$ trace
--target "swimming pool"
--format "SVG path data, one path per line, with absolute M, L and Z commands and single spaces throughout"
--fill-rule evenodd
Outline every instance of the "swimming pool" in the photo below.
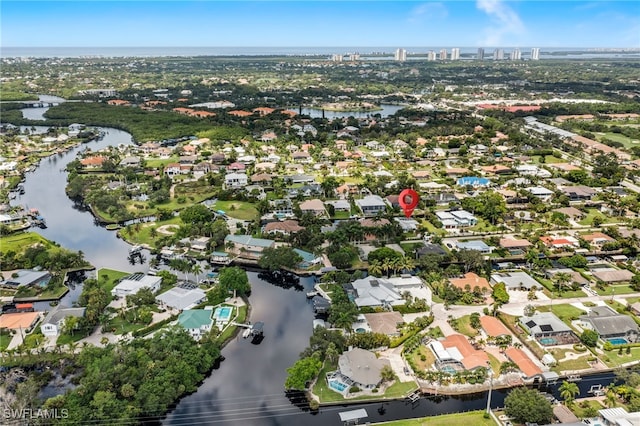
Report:
M 449 365 L 448 365 L 441 367 L 441 371 L 452 375 L 456 373 L 456 369 Z
M 542 337 L 544 338 L 540 338 L 539 341 L 542 345 L 555 345 L 557 344 L 557 340 L 553 337 Z
M 628 343 L 628 341 L 626 339 L 622 338 L 613 338 L 608 340 L 612 345 L 623 345 Z
M 222 322 L 228 322 L 231 317 L 232 311 L 232 307 L 228 306 L 223 306 L 216 308 L 216 309 L 213 316 L 214 320 Z
M 331 380 L 327 383 L 329 383 L 329 387 L 332 388 L 332 389 L 342 393 L 347 387 L 347 385 L 339 381 L 335 380 Z

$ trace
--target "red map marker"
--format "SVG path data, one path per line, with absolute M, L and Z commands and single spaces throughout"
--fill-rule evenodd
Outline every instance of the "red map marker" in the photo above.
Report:
M 412 214 L 419 201 L 419 195 L 415 190 L 411 189 L 405 189 L 400 193 L 399 198 L 399 203 L 401 207 L 404 211 L 406 217 L 409 218 Z

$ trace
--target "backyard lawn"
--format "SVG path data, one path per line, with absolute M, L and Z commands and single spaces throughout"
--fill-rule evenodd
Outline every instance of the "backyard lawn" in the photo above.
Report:
M 248 221 L 254 220 L 258 217 L 259 213 L 253 204 L 251 203 L 239 201 L 220 201 L 220 200 L 215 203 L 214 208 L 216 210 L 222 210 L 229 216 L 236 219 Z
M 619 349 L 614 349 L 610 351 L 605 351 L 605 355 L 601 357 L 602 361 L 603 361 L 610 367 L 614 368 L 630 362 L 636 361 L 640 359 L 640 347 L 633 347 L 630 354 L 627 354 L 627 349 L 623 347 L 622 354 L 619 354 Z
M 128 272 L 119 271 L 103 268 L 97 271 L 98 281 L 104 288 L 110 292 L 117 284 L 121 278 L 122 278 L 132 274 Z
M 381 423 L 375 423 L 376 425 L 395 426 L 480 426 L 491 426 L 496 425 L 492 419 L 485 419 L 483 416 L 485 411 L 474 411 L 472 412 L 450 414 L 413 419 L 406 419 Z
M 35 232 L 24 232 L 1 237 L 0 238 L 0 252 L 5 253 L 12 251 L 16 253 L 20 253 L 29 247 L 35 244 L 42 244 L 46 247 L 50 247 L 52 243 Z
M 540 306 L 536 309 L 541 312 L 553 312 L 557 316 L 564 322 L 568 324 L 573 320 L 578 318 L 581 315 L 585 314 L 585 312 L 569 304 L 562 304 L 558 305 L 554 305 Z

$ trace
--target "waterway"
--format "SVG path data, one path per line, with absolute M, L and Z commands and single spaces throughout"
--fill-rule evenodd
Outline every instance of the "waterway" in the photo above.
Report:
M 311 426 L 340 425 L 339 412 L 365 407 L 370 422 L 482 409 L 486 406 L 487 392 L 457 397 L 443 397 L 423 398 L 414 404 L 398 401 L 342 406 L 323 407 L 316 413 L 309 412 L 305 405 L 285 394 L 283 385 L 286 378 L 286 369 L 298 359 L 299 354 L 307 345 L 312 329 L 313 311 L 305 293 L 313 287 L 313 277 L 300 278 L 300 286 L 291 287 L 267 282 L 256 272 L 248 272 L 253 289 L 250 297 L 252 322 L 263 321 L 265 325 L 265 337 L 258 345 L 239 337 L 230 342 L 222 351 L 224 360 L 201 385 L 196 392 L 183 398 L 161 423 L 168 425 L 206 424 L 239 425 L 254 425 Z M 130 134 L 114 129 L 102 129 L 107 133 L 103 139 L 79 146 L 63 154 L 43 159 L 35 171 L 27 174 L 24 184 L 25 194 L 14 200 L 14 204 L 23 204 L 37 208 L 46 219 L 48 228 L 33 230 L 71 250 L 81 250 L 88 261 L 98 268 L 104 267 L 132 272 L 148 270 L 147 263 L 131 265 L 127 257 L 129 245 L 116 237 L 115 233 L 98 225 L 90 213 L 77 207 L 65 194 L 66 177 L 65 166 L 82 150 L 88 147 L 95 151 L 110 145 L 132 144 Z M 591 384 L 599 383 L 606 385 L 611 382 L 612 374 L 588 377 L 579 383 L 582 396 L 586 396 Z M 506 391 L 493 391 L 492 407 L 502 407 Z M 77 297 L 77 290 L 69 293 L 69 298 Z M 551 389 L 557 398 L 557 386 Z M 69 304 L 70 299 L 61 303 Z

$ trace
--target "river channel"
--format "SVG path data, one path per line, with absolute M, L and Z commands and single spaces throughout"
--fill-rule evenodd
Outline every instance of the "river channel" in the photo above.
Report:
M 398 401 L 342 406 L 323 407 L 315 414 L 296 404 L 285 394 L 283 386 L 286 378 L 286 369 L 293 364 L 307 344 L 312 330 L 313 310 L 304 293 L 312 288 L 314 277 L 300 277 L 300 286 L 292 287 L 271 284 L 260 277 L 258 273 L 249 271 L 249 276 L 252 286 L 250 320 L 265 322 L 265 338 L 258 345 L 239 337 L 233 340 L 222 350 L 223 360 L 196 392 L 183 398 L 161 422 L 167 425 L 184 425 L 201 424 L 309 426 L 341 425 L 338 412 L 365 407 L 368 416 L 364 421 L 372 422 L 482 409 L 486 406 L 487 393 L 454 397 L 423 398 L 414 404 Z M 64 192 L 66 177 L 65 167 L 82 149 L 89 148 L 95 151 L 110 145 L 131 144 L 132 140 L 128 133 L 113 129 L 102 129 L 107 133 L 103 139 L 79 146 L 63 154 L 43 159 L 35 171 L 27 174 L 24 184 L 25 194 L 13 201 L 13 204 L 25 204 L 32 208 L 37 208 L 46 219 L 48 228 L 35 231 L 71 250 L 81 250 L 88 261 L 98 268 L 103 267 L 134 272 L 148 270 L 147 263 L 131 265 L 127 256 L 129 245 L 118 238 L 115 233 L 97 225 L 90 212 L 77 208 Z M 579 384 L 582 396 L 586 396 L 590 385 L 595 383 L 610 384 L 612 374 L 586 377 Z M 502 407 L 506 391 L 493 391 L 492 407 Z M 26 110 L 32 118 L 37 116 L 34 108 Z M 548 390 L 558 396 L 556 386 Z

